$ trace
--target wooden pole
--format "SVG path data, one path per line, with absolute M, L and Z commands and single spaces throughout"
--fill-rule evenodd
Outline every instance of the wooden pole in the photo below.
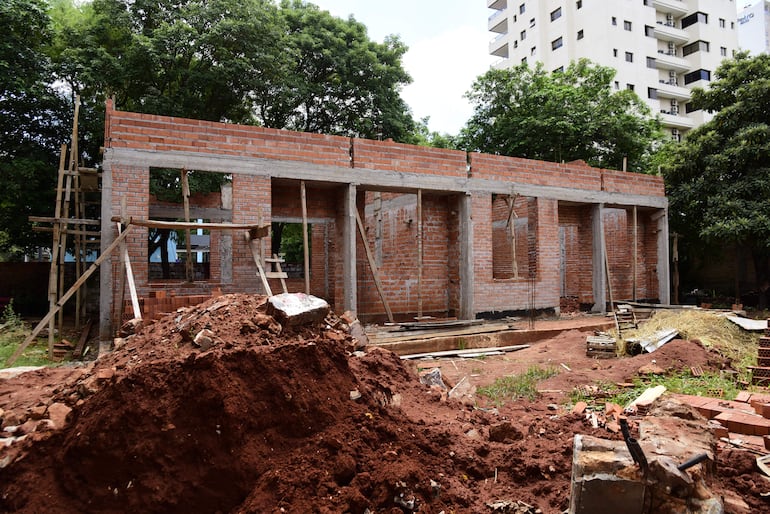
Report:
M 417 294 L 418 310 L 417 315 L 420 319 L 423 315 L 422 291 L 423 281 L 423 231 L 422 208 L 422 190 L 418 188 L 417 195 L 417 204 L 416 208 L 417 226 L 417 245 L 418 273 Z
M 42 327 L 49 323 L 64 305 L 81 286 L 96 270 L 119 245 L 126 237 L 130 233 L 130 224 L 110 245 L 102 254 L 83 274 L 73 285 L 56 303 L 52 309 L 48 312 L 14 353 L 6 362 L 6 367 L 10 367 L 41 331 Z
M 253 239 L 248 232 L 244 232 L 244 238 L 249 246 L 258 269 L 258 273 L 267 296 L 274 296 L 267 280 L 261 260 L 261 256 L 258 239 Z
M 139 304 L 132 268 L 125 243 L 123 242 L 120 246 L 121 255 L 124 262 L 126 276 L 128 284 L 134 317 L 138 319 L 142 318 L 141 310 Z M 122 230 L 121 224 L 117 223 L 118 234 L 120 235 Z
M 378 269 L 367 240 L 363 224 L 357 209 L 355 209 L 355 215 L 359 233 L 362 239 L 367 258 L 374 278 L 375 284 L 382 302 L 384 306 L 389 322 L 394 322 L 394 320 L 392 312 L 384 294 L 383 287 L 381 283 Z
M 56 304 L 58 293 L 58 268 L 61 238 L 62 223 L 56 222 L 53 225 L 53 238 L 51 254 L 51 266 L 49 274 L 49 287 L 48 291 L 49 303 L 49 310 L 52 310 Z M 59 219 L 61 215 L 62 195 L 63 182 L 65 174 L 65 169 L 67 146 L 61 144 L 60 155 L 59 172 L 57 182 L 55 213 L 54 218 Z M 52 360 L 53 354 L 55 323 L 52 316 L 49 323 L 48 344 L 48 355 Z
M 602 237 L 604 261 L 607 280 L 607 287 L 609 298 L 610 310 L 614 312 L 614 302 L 612 284 L 611 274 L 610 270 L 609 257 L 607 252 L 606 241 L 606 236 Z
M 190 209 L 189 200 L 190 192 L 187 174 L 187 170 L 183 168 L 181 171 L 181 177 L 182 193 L 184 205 L 184 214 L 186 223 L 190 223 Z M 193 281 L 193 267 L 191 243 L 191 229 L 185 229 L 186 241 L 186 250 L 185 271 L 186 279 L 189 283 Z
M 632 283 L 633 290 L 632 294 L 632 298 L 635 302 L 637 299 L 637 284 L 638 262 L 638 231 L 637 210 L 637 206 L 634 204 L 633 211 L 633 240 Z
M 510 195 L 507 201 L 509 207 L 509 211 L 506 223 L 510 232 L 511 242 L 512 269 L 514 280 L 519 278 L 516 246 L 515 219 L 519 217 L 515 214 L 515 203 L 516 195 Z
M 303 255 L 304 269 L 305 289 L 305 293 L 309 295 L 310 293 L 310 269 L 309 252 L 308 229 L 307 212 L 306 189 L 305 182 L 304 180 L 300 182 L 301 198 L 302 221 L 303 243 Z

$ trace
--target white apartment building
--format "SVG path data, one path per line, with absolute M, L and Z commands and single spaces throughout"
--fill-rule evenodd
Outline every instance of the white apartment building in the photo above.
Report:
M 738 42 L 741 50 L 748 50 L 751 55 L 757 55 L 761 53 L 770 53 L 770 0 L 762 0 L 751 5 L 747 5 L 744 9 L 739 12 L 737 21 L 738 25 Z
M 707 112 L 693 109 L 689 104 L 690 89 L 697 86 L 706 87 L 719 63 L 725 58 L 733 55 L 738 48 L 736 6 L 732 0 L 488 0 L 486 5 L 494 11 L 488 19 L 488 29 L 497 35 L 490 43 L 490 54 L 502 58 L 492 66 L 499 68 L 513 67 L 523 62 L 533 64 L 540 60 L 548 71 L 564 70 L 572 61 L 585 58 L 617 70 L 614 87 L 632 89 L 660 116 L 663 126 L 677 140 L 682 134 L 712 118 Z

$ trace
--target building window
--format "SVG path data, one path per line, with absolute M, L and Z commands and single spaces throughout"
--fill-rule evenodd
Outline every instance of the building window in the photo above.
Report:
M 647 68 L 656 69 L 657 67 L 656 63 L 656 59 L 651 57 L 648 57 L 646 58 Z
M 709 52 L 709 42 L 699 40 L 687 45 L 683 46 L 683 56 L 687 56 L 700 51 Z
M 513 46 L 515 49 L 518 48 L 518 40 L 514 40 L 513 42 Z
M 710 70 L 699 69 L 689 73 L 684 76 L 684 84 L 689 84 L 701 80 L 710 81 Z
M 694 24 L 699 23 L 708 24 L 708 14 L 700 12 L 696 12 L 683 18 L 682 19 L 682 30 Z
M 618 51 L 615 47 L 615 49 L 613 49 L 613 57 L 617 57 L 618 55 Z
M 671 132 L 671 139 L 677 142 L 681 142 L 681 135 L 678 129 L 672 127 Z
M 564 69 L 564 66 L 560 66 L 560 67 L 553 70 L 553 73 L 563 73 Z
M 562 15 L 562 11 L 561 7 L 560 7 L 550 13 L 550 17 L 551 21 L 553 21 L 561 17 Z
M 727 55 L 727 48 L 725 47 L 720 47 L 720 55 L 724 57 L 728 56 Z
M 555 50 L 563 46 L 563 41 L 562 37 L 560 37 L 550 43 L 552 44 L 552 50 Z
M 648 88 L 648 98 L 653 99 L 657 99 L 658 95 L 657 94 L 657 89 L 653 88 Z
M 625 61 L 628 62 L 633 62 L 633 53 L 631 52 L 625 52 Z
M 719 18 L 719 27 L 722 28 L 726 28 L 726 20 L 721 18 Z
M 624 30 L 628 31 L 632 31 L 632 22 L 630 21 L 625 20 L 624 23 Z
M 536 48 L 537 47 L 533 46 L 530 51 L 530 55 L 533 56 L 536 54 Z
M 582 0 L 577 0 L 576 3 L 576 7 L 577 9 L 581 9 L 582 7 Z
M 731 29 L 734 29 L 734 25 L 735 26 L 734 22 L 731 22 Z
M 527 64 L 527 57 L 523 57 L 521 60 L 522 65 L 523 64 Z
M 692 102 L 690 102 L 685 105 L 685 112 L 688 113 L 694 112 L 700 110 L 699 108 L 696 108 Z
M 521 4 L 519 7 L 519 13 L 522 14 L 524 13 L 526 9 L 525 8 L 525 4 Z
M 520 34 L 520 38 L 522 41 L 526 39 L 526 30 L 522 30 Z
M 513 18 L 513 22 L 516 23 L 517 21 L 517 15 L 514 14 Z
M 530 21 L 530 27 L 534 27 L 535 25 L 535 18 L 532 18 Z
M 628 83 L 626 87 L 627 87 L 628 90 L 633 91 L 634 91 L 635 87 L 633 84 Z
M 616 26 L 617 24 L 617 18 L 613 16 L 611 19 L 611 22 L 613 26 Z
M 650 37 L 655 37 L 654 32 L 654 27 L 646 25 L 645 26 L 645 36 Z
M 614 87 L 617 91 L 618 89 L 619 91 L 620 87 L 619 81 L 614 81 Z
M 577 32 L 577 40 L 579 40 L 583 39 L 584 35 L 584 31 L 582 29 Z

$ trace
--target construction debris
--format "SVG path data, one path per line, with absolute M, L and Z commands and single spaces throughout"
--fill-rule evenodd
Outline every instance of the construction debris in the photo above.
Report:
M 323 320 L 329 312 L 329 304 L 323 299 L 310 295 L 302 293 L 283 293 L 278 295 L 272 296 L 268 299 L 268 306 L 267 313 L 277 319 L 282 325 L 287 326 L 309 325 Z
M 586 338 L 586 355 L 590 357 L 601 359 L 613 358 L 617 357 L 617 340 L 608 334 L 601 332 Z
M 675 338 L 679 333 L 677 329 L 666 329 L 655 332 L 651 337 L 643 338 L 630 338 L 626 340 L 629 343 L 638 344 L 645 352 L 650 353 L 654 352 L 662 346 Z

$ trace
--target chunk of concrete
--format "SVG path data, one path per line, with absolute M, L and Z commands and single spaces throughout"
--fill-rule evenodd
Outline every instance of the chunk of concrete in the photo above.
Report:
M 274 316 L 283 326 L 295 326 L 312 324 L 320 322 L 325 318 L 329 311 L 329 304 L 324 300 L 320 298 L 302 293 L 283 293 L 269 298 L 267 308 L 267 314 Z

